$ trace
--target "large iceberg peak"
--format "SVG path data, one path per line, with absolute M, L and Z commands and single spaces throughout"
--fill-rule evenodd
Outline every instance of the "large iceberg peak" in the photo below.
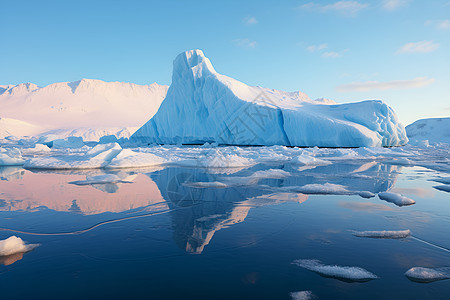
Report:
M 173 81 L 180 77 L 185 76 L 187 72 L 191 73 L 196 78 L 209 75 L 210 74 L 215 74 L 216 72 L 210 61 L 204 54 L 202 50 L 196 49 L 184 52 L 178 55 L 175 59 L 173 63 Z
M 399 123 L 394 111 L 381 101 L 368 101 L 339 105 L 328 99 L 311 100 L 306 94 L 299 92 L 287 92 L 255 86 L 250 86 L 215 71 L 209 59 L 205 57 L 201 50 L 190 50 L 178 55 L 174 61 L 172 83 L 157 113 L 129 139 L 139 143 L 182 144 L 193 144 L 216 143 L 224 145 L 275 145 L 298 146 L 352 147 L 396 146 L 405 144 L 408 140 L 403 125 Z

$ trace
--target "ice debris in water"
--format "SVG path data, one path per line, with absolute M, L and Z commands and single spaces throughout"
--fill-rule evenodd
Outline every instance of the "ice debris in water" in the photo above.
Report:
M 326 265 L 322 264 L 319 260 L 313 259 L 300 259 L 294 261 L 293 264 L 306 269 L 317 273 L 322 276 L 327 277 L 335 278 L 340 280 L 352 282 L 365 282 L 374 279 L 378 278 L 376 275 L 362 268 L 358 267 L 343 266 L 331 265 Z
M 16 148 L 4 148 L 0 147 L 0 166 L 8 166 L 23 165 L 25 161 L 22 157 L 22 154 L 20 150 Z
M 393 203 L 398 206 L 406 206 L 415 204 L 416 202 L 413 200 L 400 194 L 389 192 L 382 192 L 378 193 L 378 195 L 381 200 L 385 200 L 385 201 Z
M 427 283 L 450 278 L 450 267 L 433 268 L 419 267 L 414 267 L 405 272 L 405 276 L 412 281 L 424 283 Z
M 433 188 L 443 191 L 448 192 L 450 192 L 450 185 L 441 185 L 439 186 L 433 186 Z
M 39 246 L 39 244 L 26 244 L 20 237 L 12 236 L 4 240 L 0 240 L 0 256 L 6 256 L 11 255 L 17 253 L 21 253 L 28 252 Z
M 302 186 L 293 188 L 294 191 L 305 194 L 323 194 L 342 195 L 346 195 L 353 194 L 343 186 L 342 185 L 327 183 L 323 183 L 325 184 L 309 184 Z
M 310 291 L 300 291 L 296 292 L 291 292 L 290 295 L 292 300 L 308 300 L 317 299 L 317 297 Z
M 358 192 L 358 195 L 364 198 L 371 198 L 375 197 L 375 194 L 369 191 L 362 191 Z
M 411 233 L 410 230 L 403 230 L 399 231 L 353 231 L 353 235 L 359 237 L 373 238 L 388 239 L 400 239 L 408 237 Z
M 158 156 L 151 153 L 140 152 L 136 152 L 129 149 L 123 149 L 118 155 L 114 157 L 111 161 L 105 168 L 117 168 L 148 167 L 162 164 L 166 161 L 164 159 Z
M 213 182 L 194 182 L 186 185 L 198 188 L 226 188 L 227 186 L 227 184 L 220 182 L 215 181 Z

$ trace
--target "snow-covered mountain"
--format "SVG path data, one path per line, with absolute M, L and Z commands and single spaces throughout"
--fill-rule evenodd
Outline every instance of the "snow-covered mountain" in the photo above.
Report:
M 6 118 L 0 118 L 0 139 L 9 136 L 22 136 L 33 135 L 38 133 L 42 131 L 42 128 L 26 122 L 14 119 Z
M 299 92 L 290 93 L 266 88 L 249 86 L 232 78 L 217 73 L 208 58 L 206 58 L 201 50 L 191 50 L 181 54 L 174 59 L 172 81 L 166 97 L 157 113 L 131 137 L 132 141 L 148 143 L 187 144 L 200 144 L 206 142 L 233 145 L 276 145 L 341 147 L 376 146 L 394 146 L 406 144 L 408 140 L 403 126 L 398 120 L 394 111 L 382 101 L 367 101 L 356 103 L 337 105 L 327 99 L 311 100 L 306 94 Z
M 31 82 L 17 85 L 0 86 L 0 116 L 30 123 L 40 128 L 42 132 L 46 131 L 63 129 L 67 132 L 82 132 L 86 130 L 95 131 L 97 127 L 103 129 L 112 127 L 122 129 L 132 127 L 138 127 L 148 120 L 148 116 L 156 113 L 167 92 L 168 86 L 160 85 L 156 83 L 148 85 L 139 85 L 131 83 L 117 82 L 106 82 L 99 80 L 84 79 L 74 82 L 63 82 L 51 84 L 45 87 L 39 87 Z M 36 134 L 32 130 L 24 135 Z
M 430 143 L 446 143 L 450 144 L 450 117 L 445 118 L 435 118 L 421 119 L 414 122 L 406 127 L 406 131 L 408 136 L 412 143 L 419 143 L 423 141 L 427 141 Z

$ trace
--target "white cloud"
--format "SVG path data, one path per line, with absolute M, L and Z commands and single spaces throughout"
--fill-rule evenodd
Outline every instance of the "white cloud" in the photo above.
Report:
M 450 29 L 450 20 L 442 20 L 444 21 L 440 21 L 437 26 L 439 29 L 446 30 Z
M 428 53 L 434 51 L 439 48 L 439 44 L 432 41 L 421 41 L 419 42 L 415 42 L 407 43 L 397 50 L 396 54 L 409 53 Z
M 434 82 L 433 78 L 422 77 L 418 77 L 410 80 L 396 80 L 385 82 L 374 81 L 360 82 L 356 82 L 348 84 L 338 86 L 336 91 L 343 92 L 362 92 L 376 90 L 401 89 L 407 89 L 418 88 L 426 86 Z
M 444 20 L 428 20 L 424 23 L 426 27 L 427 26 L 432 26 L 438 28 L 436 29 L 445 30 L 449 30 L 450 28 L 450 20 L 448 19 Z
M 328 46 L 325 42 L 324 44 L 316 45 L 311 45 L 306 48 L 309 52 L 315 52 L 320 51 L 327 48 Z
M 382 8 L 387 11 L 393 11 L 404 6 L 408 4 L 409 0 L 383 0 L 382 4 Z
M 329 58 L 336 58 L 341 57 L 341 54 L 336 52 L 330 51 L 328 52 L 326 52 L 322 54 L 322 57 Z
M 244 48 L 255 48 L 257 44 L 257 42 L 249 39 L 247 38 L 243 38 L 241 39 L 237 39 L 233 41 L 237 46 Z
M 247 25 L 255 25 L 259 23 L 257 19 L 254 17 L 253 17 L 248 16 L 243 19 L 243 23 Z
M 364 4 L 357 1 L 340 1 L 330 4 L 320 4 L 312 2 L 307 3 L 300 6 L 299 9 L 313 10 L 321 12 L 327 12 L 331 11 L 338 12 L 345 15 L 353 16 L 357 14 L 362 10 L 368 7 L 368 4 Z

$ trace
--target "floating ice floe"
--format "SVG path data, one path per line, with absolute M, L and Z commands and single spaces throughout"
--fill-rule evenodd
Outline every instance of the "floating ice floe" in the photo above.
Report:
M 25 161 L 21 156 L 11 156 L 6 153 L 0 153 L 0 166 L 11 166 L 22 165 L 26 162 Z
M 228 187 L 228 185 L 224 183 L 215 181 L 213 182 L 195 182 L 187 184 L 188 185 L 193 187 L 202 188 L 224 188 Z
M 323 184 L 308 184 L 303 186 L 295 187 L 288 187 L 290 190 L 301 193 L 306 194 L 321 194 L 342 195 L 347 195 L 354 194 L 354 192 L 349 191 L 346 187 L 341 185 L 329 183 L 325 183 Z
M 389 192 L 380 192 L 379 194 L 378 192 L 378 197 L 382 200 L 393 203 L 398 206 L 406 206 L 415 204 L 416 202 L 413 200 L 400 194 Z
M 409 279 L 413 281 L 423 283 L 427 283 L 436 281 L 441 280 L 450 279 L 450 267 L 433 268 L 419 267 L 414 267 L 405 272 L 405 276 Z
M 25 161 L 22 156 L 22 151 L 17 148 L 4 148 L 0 147 L 0 166 L 16 166 L 23 165 Z
M 11 255 L 17 253 L 23 253 L 28 252 L 34 249 L 40 245 L 38 244 L 26 244 L 20 237 L 12 236 L 4 240 L 0 240 L 0 256 L 4 256 Z
M 24 163 L 24 168 L 35 169 L 84 169 L 101 168 L 107 166 L 111 161 L 115 157 L 123 150 L 116 142 L 111 144 L 100 144 L 89 150 L 82 156 L 72 156 L 50 157 L 39 157 L 28 160 Z
M 450 193 L 450 185 L 441 185 L 439 186 L 433 186 L 433 188 L 443 191 L 448 192 Z
M 375 197 L 375 194 L 369 191 L 359 191 L 361 192 L 356 193 L 360 196 L 364 198 L 371 198 Z
M 318 298 L 310 291 L 299 291 L 297 292 L 291 292 L 290 295 L 292 300 L 310 300 Z
M 358 267 L 343 266 L 331 265 L 326 265 L 322 264 L 319 260 L 313 259 L 300 259 L 294 261 L 293 264 L 306 269 L 317 273 L 322 276 L 327 277 L 335 278 L 340 280 L 352 282 L 364 282 L 379 278 L 376 275 L 362 268 Z
M 162 158 L 151 153 L 140 152 L 136 152 L 129 149 L 123 149 L 118 155 L 114 157 L 111 161 L 105 168 L 138 168 L 149 167 L 162 164 L 167 161 Z
M 103 184 L 114 183 L 131 183 L 131 181 L 122 180 L 120 177 L 114 174 L 102 174 L 104 175 L 88 176 L 87 175 L 86 180 L 81 180 L 69 182 L 70 184 L 81 185 Z
M 373 238 L 388 239 L 400 239 L 408 237 L 411 233 L 410 230 L 404 230 L 400 231 L 353 231 L 353 235 L 357 237 Z

